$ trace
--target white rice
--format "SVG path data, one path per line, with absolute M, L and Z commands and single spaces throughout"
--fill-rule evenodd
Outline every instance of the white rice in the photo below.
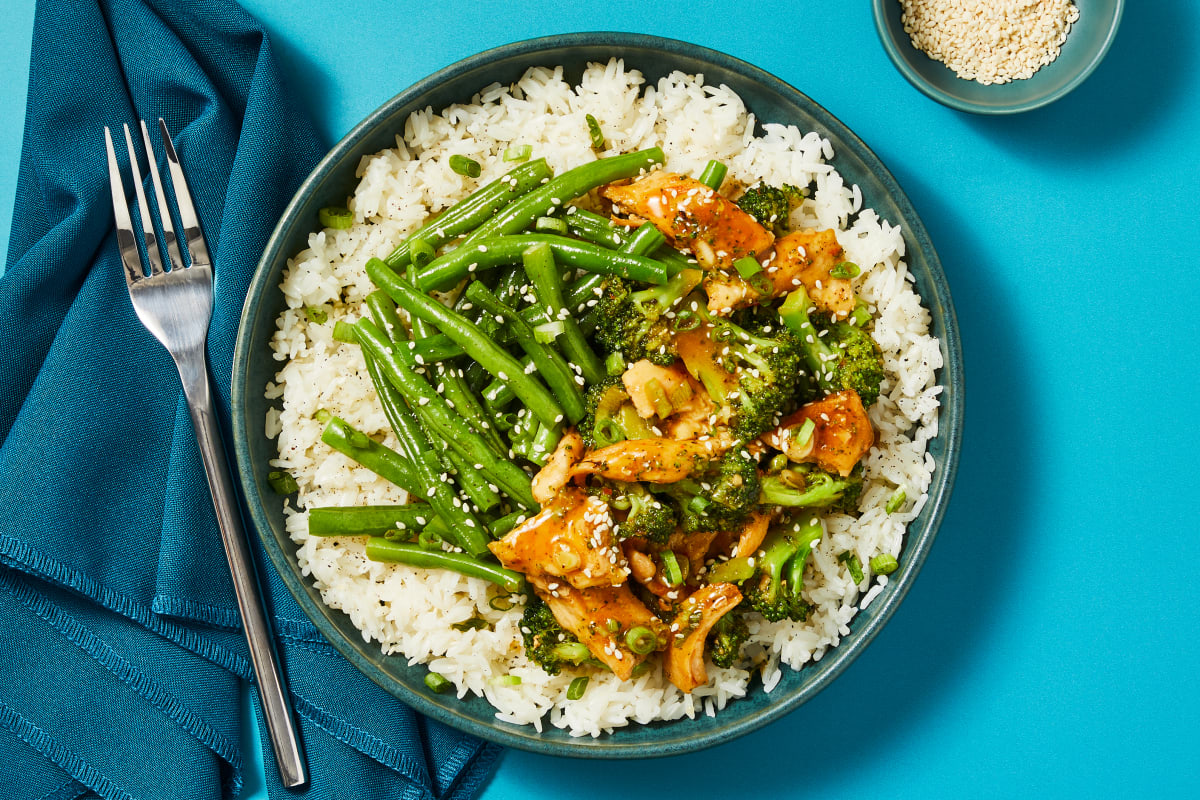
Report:
M 922 509 L 934 466 L 926 444 L 937 432 L 940 350 L 905 265 L 903 232 L 864 207 L 858 186 L 848 186 L 830 164 L 832 145 L 819 134 L 768 122 L 756 138 L 756 121 L 731 89 L 706 85 L 701 75 L 671 74 L 653 86 L 615 60 L 589 67 L 577 88 L 565 81 L 561 70 L 531 69 L 515 86 L 487 86 L 470 104 L 412 114 L 394 148 L 362 160 L 356 193 L 349 201 L 356 223 L 351 229 L 313 232 L 306 249 L 289 262 L 281 287 L 287 302 L 271 344 L 281 368 L 266 394 L 279 405 L 268 413 L 267 434 L 278 438 L 278 456 L 272 466 L 288 470 L 298 481 L 300 509 L 288 509 L 287 530 L 298 546 L 298 561 L 328 604 L 347 613 L 368 641 L 446 676 L 461 695 L 482 695 L 496 708 L 496 718 L 519 725 L 556 726 L 578 736 L 599 736 L 625 725 L 714 713 L 747 692 L 755 671 L 768 692 L 780 681 L 782 664 L 795 669 L 820 658 L 847 635 L 853 614 L 877 595 L 887 578 L 872 576 L 865 565 L 879 552 L 899 556 L 907 523 Z M 447 571 L 430 571 L 367 561 L 361 540 L 308 537 L 304 507 L 399 503 L 405 493 L 322 444 L 314 413 L 323 407 L 395 447 L 357 349 L 332 340 L 333 321 L 359 318 L 370 285 L 363 268 L 368 257 L 383 257 L 421 221 L 513 167 L 500 156 L 510 146 L 528 144 L 558 173 L 595 158 L 584 119 L 590 112 L 606 134 L 610 155 L 660 144 L 670 171 L 697 175 L 710 158 L 729 166 L 728 182 L 808 185 L 815 189 L 791 220 L 798 227 L 835 228 L 848 259 L 863 267 L 855 288 L 877 314 L 873 333 L 884 352 L 887 375 L 880 401 L 870 410 L 879 438 L 867 459 L 861 518 L 833 514 L 811 560 L 805 595 L 814 608 L 807 622 L 753 623 L 747 669 L 709 667 L 709 683 L 687 695 L 672 687 L 658 666 L 630 682 L 594 671 L 582 700 L 565 699 L 573 673 L 550 676 L 525 658 L 517 626 L 521 609 L 501 613 L 490 608 L 491 585 Z M 450 154 L 469 155 L 484 171 L 474 180 L 458 175 L 447 165 Z M 836 554 L 855 552 L 867 575 L 857 586 Z M 907 489 L 907 507 L 889 515 L 882 508 L 898 486 Z M 491 630 L 455 631 L 450 625 L 478 616 L 491 622 Z M 330 316 L 322 325 L 309 320 L 305 308 L 323 307 Z M 520 676 L 518 686 L 497 686 L 493 677 Z

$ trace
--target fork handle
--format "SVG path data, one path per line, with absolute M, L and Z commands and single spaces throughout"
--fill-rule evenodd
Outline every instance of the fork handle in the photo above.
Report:
M 218 425 L 202 350 L 197 358 L 181 358 L 176 361 L 182 380 L 232 578 L 270 738 L 282 783 L 286 788 L 295 788 L 307 782 L 306 766 L 285 686 L 273 636 L 266 616 L 250 549 L 242 524 Z

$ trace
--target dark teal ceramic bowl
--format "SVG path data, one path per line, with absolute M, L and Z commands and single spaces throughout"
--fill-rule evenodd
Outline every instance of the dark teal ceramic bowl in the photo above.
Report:
M 399 94 L 353 130 L 315 169 L 287 208 L 267 246 L 249 291 L 238 338 L 233 379 L 234 433 L 239 471 L 253 524 L 272 561 L 301 606 L 330 642 L 368 677 L 419 711 L 457 728 L 501 744 L 546 754 L 599 758 L 638 758 L 678 754 L 725 742 L 795 710 L 838 676 L 864 649 L 891 616 L 913 582 L 931 546 L 948 500 L 958 459 L 963 419 L 963 373 L 958 329 L 945 277 L 925 229 L 894 178 L 859 138 L 808 97 L 764 71 L 723 54 L 681 42 L 628 34 L 591 32 L 515 43 L 468 58 L 435 74 Z M 360 158 L 391 146 L 406 117 L 416 109 L 465 101 L 486 84 L 515 81 L 530 65 L 563 65 L 569 78 L 577 78 L 589 61 L 602 61 L 617 55 L 652 81 L 676 69 L 703 74 L 708 82 L 727 84 L 741 95 L 758 120 L 793 124 L 827 135 L 838 153 L 834 162 L 845 178 L 860 185 L 866 203 L 906 231 L 909 268 L 933 316 L 933 331 L 941 340 L 945 365 L 939 377 L 945 388 L 938 436 L 930 445 L 938 465 L 929 501 L 909 532 L 901 563 L 886 589 L 851 625 L 852 634 L 818 663 L 787 674 L 769 696 L 757 687 L 716 716 L 624 728 L 602 738 L 573 738 L 553 727 L 542 733 L 496 721 L 493 709 L 482 699 L 459 700 L 429 693 L 423 685 L 424 668 L 408 666 L 404 657 L 384 656 L 375 644 L 365 642 L 345 614 L 327 607 L 297 567 L 294 546 L 284 531 L 282 500 L 267 485 L 268 462 L 274 455 L 273 442 L 263 434 L 268 404 L 262 390 L 278 369 L 267 346 L 284 300 L 277 289 L 287 258 L 303 249 L 320 207 L 343 204 L 356 185 L 354 173 Z
M 1125 0 L 1074 0 L 1081 16 L 1072 27 L 1057 59 L 1028 78 L 1004 84 L 986 85 L 960 78 L 950 69 L 914 47 L 901 22 L 901 4 L 896 0 L 872 0 L 875 23 L 880 40 L 895 66 L 914 87 L 929 97 L 947 106 L 963 111 L 982 114 L 1009 114 L 1032 110 L 1064 97 L 1088 77 L 1105 56 L 1116 34 Z

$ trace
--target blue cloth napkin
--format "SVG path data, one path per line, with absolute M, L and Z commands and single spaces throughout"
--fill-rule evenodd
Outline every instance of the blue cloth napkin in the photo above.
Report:
M 212 509 L 177 375 L 167 354 L 136 319 L 128 299 L 115 241 L 101 128 L 163 117 L 173 132 L 215 261 L 215 310 L 208 345 L 215 392 L 227 415 L 233 345 L 244 294 L 261 250 L 284 205 L 325 148 L 289 100 L 262 27 L 233 2 L 184 3 L 165 0 L 44 0 L 37 5 L 26 125 L 7 271 L 0 280 L 0 765 L 1 798 L 157 798 L 209 800 L 236 796 L 241 788 L 239 681 L 253 677 Z M 471 798 L 482 787 L 500 750 L 419 716 L 357 672 L 311 626 L 259 550 L 260 569 L 308 759 L 312 784 L 297 794 L 312 798 Z M 274 798 L 286 797 L 265 739 L 267 789 Z

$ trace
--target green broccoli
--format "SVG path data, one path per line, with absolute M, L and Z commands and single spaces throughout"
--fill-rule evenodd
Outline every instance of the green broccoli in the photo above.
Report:
M 720 459 L 713 460 L 700 475 L 671 484 L 663 484 L 655 488 L 673 499 L 678 506 L 680 523 L 684 531 L 730 531 L 738 529 L 760 502 L 760 480 L 757 463 L 745 447 L 730 448 Z
M 684 360 L 689 371 L 700 381 L 715 404 L 721 407 L 725 423 L 738 439 L 748 441 L 777 425 L 782 416 L 799 405 L 802 383 L 804 350 L 802 342 L 785 326 L 752 332 L 728 320 L 714 316 L 698 301 L 690 309 L 709 327 L 709 336 L 716 345 L 708 355 L 689 351 Z M 737 388 L 730 388 L 732 374 Z
M 678 523 L 675 512 L 670 505 L 661 501 L 639 483 L 619 484 L 612 502 L 619 508 L 624 506 L 629 509 L 626 518 L 617 525 L 617 533 L 620 538 L 644 538 L 656 544 L 666 545 L 669 537 L 677 529 Z
M 629 394 L 625 389 L 620 376 L 611 376 L 589 387 L 585 397 L 585 415 L 578 425 L 578 430 L 588 449 L 596 449 L 629 439 L 654 438 L 656 435 L 642 418 L 638 416 L 629 401 Z
M 769 475 L 762 479 L 760 499 L 763 504 L 794 508 L 827 508 L 848 513 L 856 512 L 863 485 L 863 469 L 861 463 L 846 477 L 836 475 L 810 464 L 794 465 L 777 475 Z
M 882 355 L 878 346 L 866 330 L 848 322 L 831 322 L 826 318 L 817 318 L 823 324 L 820 331 L 810 316 L 813 307 L 807 292 L 801 287 L 790 293 L 779 307 L 779 313 L 785 323 L 803 343 L 805 360 L 822 391 L 827 394 L 847 389 L 857 392 L 864 406 L 868 407 L 878 399 L 884 374 Z
M 784 184 L 780 187 L 774 187 L 761 182 L 759 184 L 746 190 L 736 202 L 739 207 L 777 235 L 784 235 L 788 230 L 791 211 L 804 199 L 802 190 L 792 185 Z
M 711 630 L 707 644 L 709 657 L 716 666 L 726 668 L 733 666 L 739 660 L 741 647 L 749 637 L 749 628 L 740 610 L 736 608 L 720 617 Z
M 550 675 L 558 674 L 564 666 L 577 666 L 592 657 L 587 647 L 558 623 L 548 605 L 534 594 L 529 593 L 520 624 L 520 629 L 527 655 Z
M 600 300 L 597 309 L 598 323 L 596 334 L 598 341 L 610 352 L 620 352 L 629 364 L 645 358 L 660 365 L 670 365 L 676 357 L 673 341 L 672 320 L 665 314 L 697 287 L 703 276 L 699 270 L 683 269 L 664 284 L 636 291 L 628 281 L 612 275 L 604 280 Z
M 823 534 L 822 523 L 814 516 L 803 515 L 796 519 L 772 529 L 764 540 L 761 552 L 754 560 L 755 573 L 742 585 L 743 596 L 748 607 L 770 621 L 778 621 L 786 618 L 801 622 L 806 620 L 811 608 L 801 597 L 804 567 L 809 552 Z

